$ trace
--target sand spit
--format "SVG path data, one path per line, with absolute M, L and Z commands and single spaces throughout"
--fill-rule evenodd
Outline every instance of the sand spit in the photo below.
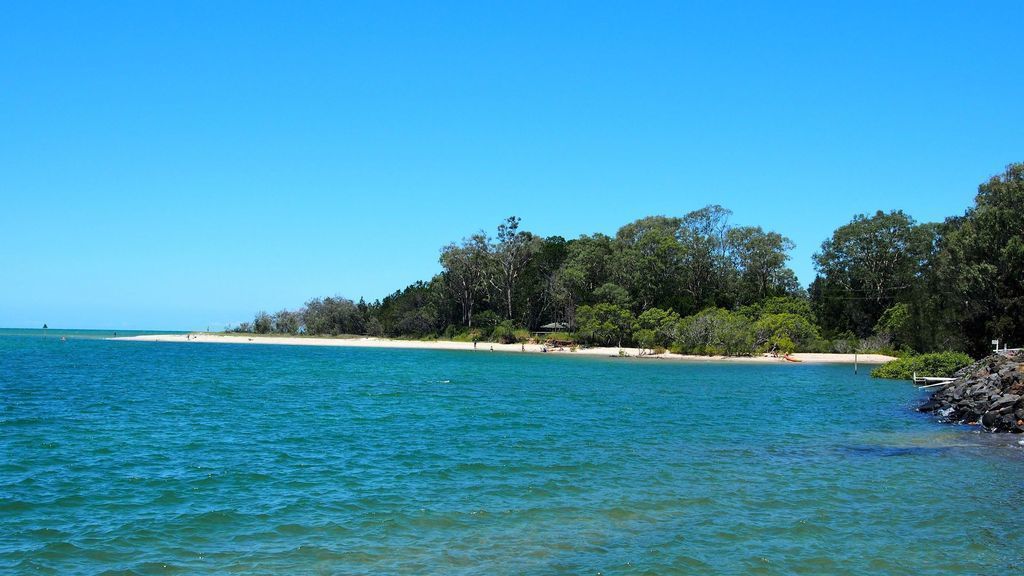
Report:
M 129 341 L 271 345 L 324 346 L 449 350 L 474 350 L 474 343 L 437 340 L 407 340 L 372 337 L 342 338 L 319 337 L 257 336 L 200 333 L 196 334 L 159 334 L 112 338 L 112 340 Z M 813 364 L 832 363 L 854 364 L 855 354 L 821 353 L 794 353 L 789 356 L 790 360 L 781 357 L 761 356 L 743 357 L 697 356 L 668 353 L 653 355 L 634 347 L 603 347 L 581 348 L 573 350 L 547 347 L 547 353 L 586 356 L 616 357 L 623 355 L 635 358 L 698 361 L 724 361 L 744 363 L 809 363 Z M 487 352 L 544 353 L 544 346 L 540 344 L 505 344 L 480 342 L 475 345 L 476 352 Z M 858 354 L 855 361 L 866 364 L 881 364 L 896 358 L 878 354 Z

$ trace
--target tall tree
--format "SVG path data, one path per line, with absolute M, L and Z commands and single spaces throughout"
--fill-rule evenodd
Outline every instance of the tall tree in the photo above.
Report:
M 850 330 L 860 336 L 867 336 L 886 309 L 906 298 L 923 272 L 932 244 L 933 227 L 919 226 L 912 218 L 901 211 L 885 212 L 879 211 L 872 216 L 856 215 L 851 222 L 838 228 L 813 257 L 819 276 L 811 290 L 819 319 L 827 330 L 837 331 Z
M 583 235 L 567 244 L 567 253 L 560 272 L 560 279 L 577 302 L 581 302 L 598 287 L 607 282 L 610 276 L 610 267 L 613 248 L 611 238 L 602 234 L 595 234 L 591 236 Z
M 959 329 L 963 336 L 964 347 L 977 356 L 986 352 L 991 339 L 997 338 L 1016 346 L 1024 345 L 1024 163 L 1010 164 L 1003 174 L 995 176 L 979 186 L 974 206 L 962 217 L 947 219 L 937 264 L 943 284 L 937 286 L 946 290 L 944 301 L 949 313 L 946 317 L 954 322 L 950 329 Z
M 511 216 L 498 226 L 497 241 L 492 250 L 493 258 L 493 273 L 488 277 L 493 288 L 499 293 L 503 308 L 502 312 L 506 319 L 514 319 L 514 300 L 519 278 L 523 273 L 538 247 L 536 239 L 531 233 L 519 230 L 520 219 L 515 216 Z
M 739 283 L 737 297 L 738 303 L 742 305 L 754 304 L 770 297 L 785 295 L 798 291 L 798 284 L 795 275 L 786 265 L 789 258 L 788 252 L 794 248 L 793 241 L 775 232 L 764 232 L 761 227 L 736 227 L 727 231 L 726 236 L 729 251 L 739 275 Z
M 565 296 L 559 285 L 559 273 L 568 254 L 569 243 L 559 236 L 551 236 L 537 241 L 537 250 L 522 278 L 523 290 L 519 291 L 520 306 L 526 311 L 526 326 L 532 328 L 553 321 L 562 321 L 566 320 Z
M 729 228 L 728 221 L 731 211 L 718 205 L 710 205 L 689 213 L 682 218 L 677 234 L 681 249 L 681 277 L 683 284 L 683 290 L 688 297 L 692 311 L 699 310 L 707 306 L 718 304 L 716 300 L 728 275 L 729 262 L 726 256 L 726 234 Z
M 628 291 L 638 310 L 660 305 L 669 306 L 676 292 L 680 246 L 676 240 L 676 235 L 681 219 L 662 216 L 641 218 L 620 228 L 616 235 L 612 260 L 613 277 L 616 283 Z
M 473 312 L 476 303 L 485 289 L 489 256 L 488 239 L 484 233 L 480 232 L 462 240 L 461 244 L 452 243 L 441 249 L 440 262 L 444 270 L 444 277 L 453 297 L 461 309 L 461 323 L 468 327 L 472 327 Z

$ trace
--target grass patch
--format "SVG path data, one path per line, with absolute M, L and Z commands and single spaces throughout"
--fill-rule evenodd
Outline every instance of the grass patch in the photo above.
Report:
M 885 364 L 871 371 L 871 377 L 894 379 L 911 379 L 915 372 L 918 376 L 933 377 L 950 377 L 959 369 L 972 363 L 973 359 L 965 353 L 948 351 L 903 357 Z

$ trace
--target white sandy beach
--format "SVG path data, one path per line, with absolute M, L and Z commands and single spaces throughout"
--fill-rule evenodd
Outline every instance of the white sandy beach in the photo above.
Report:
M 452 350 L 474 350 L 474 343 L 468 342 L 387 339 L 374 337 L 338 338 L 271 336 L 255 336 L 201 333 L 197 334 L 159 334 L 112 338 L 114 340 L 160 342 L 274 345 L 323 346 Z M 618 357 L 622 353 L 631 357 L 640 357 L 646 359 L 668 359 L 694 361 L 717 361 L 767 363 L 847 363 L 882 364 L 896 358 L 878 354 L 851 354 L 825 353 L 794 353 L 789 356 L 794 362 L 779 357 L 761 356 L 743 357 L 699 356 L 665 353 L 657 355 L 641 354 L 639 348 L 593 347 L 589 348 L 579 348 L 575 351 L 548 348 L 548 353 L 587 356 Z M 543 346 L 539 344 L 505 344 L 481 342 L 476 344 L 476 352 L 543 353 Z

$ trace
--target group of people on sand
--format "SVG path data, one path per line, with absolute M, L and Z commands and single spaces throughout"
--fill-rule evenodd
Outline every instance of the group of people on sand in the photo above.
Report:
M 547 344 L 543 344 L 540 351 L 544 353 L 550 352 L 549 351 Z M 478 341 L 474 339 L 473 342 L 473 349 L 476 350 L 478 346 Z M 521 351 L 526 353 L 525 343 L 521 343 Z M 490 351 L 494 351 L 493 343 L 490 346 Z M 564 350 L 561 346 L 556 350 Z

